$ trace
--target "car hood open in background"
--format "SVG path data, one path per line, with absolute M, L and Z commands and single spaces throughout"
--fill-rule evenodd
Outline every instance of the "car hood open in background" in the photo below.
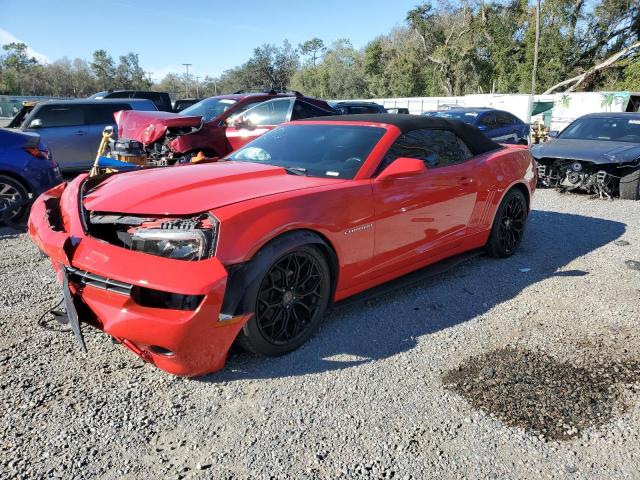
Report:
M 285 170 L 279 167 L 250 163 L 225 161 L 218 163 L 161 168 L 113 175 L 87 194 L 84 199 L 84 207 L 91 211 L 152 215 L 189 215 L 206 211 L 243 201 L 284 192 L 344 182 L 340 179 L 310 177 L 287 174 Z
M 195 116 L 181 115 L 168 112 L 154 111 L 144 111 L 126 110 L 118 112 L 115 116 L 116 122 L 118 126 L 118 137 L 135 140 L 147 145 L 156 141 L 166 134 L 167 129 L 172 128 L 181 128 L 198 127 L 202 121 L 202 116 Z
M 534 156 L 539 159 L 544 158 L 558 158 L 592 162 L 598 164 L 623 163 L 632 162 L 640 157 L 640 145 L 636 143 L 608 141 L 604 140 L 589 140 L 567 139 L 558 138 L 543 144 L 532 146 L 531 151 Z

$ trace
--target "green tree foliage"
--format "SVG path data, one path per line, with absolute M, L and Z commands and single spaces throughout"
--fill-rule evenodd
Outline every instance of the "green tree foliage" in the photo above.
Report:
M 96 84 L 99 89 L 104 90 L 113 89 L 116 85 L 116 81 L 115 77 L 116 73 L 116 69 L 113 58 L 107 54 L 105 50 L 100 49 L 95 51 L 93 54 L 93 60 L 91 63 L 91 68 L 96 78 Z
M 301 55 L 306 58 L 304 63 L 312 67 L 316 66 L 317 62 L 326 50 L 323 40 L 318 38 L 314 38 L 299 45 L 298 49 Z
M 250 87 L 284 89 L 292 88 L 314 96 L 333 99 L 382 97 L 463 95 L 473 93 L 529 93 L 531 88 L 535 29 L 535 3 L 531 0 L 416 0 L 418 5 L 407 12 L 405 24 L 373 39 L 361 49 L 355 48 L 348 39 L 340 39 L 327 46 L 321 38 L 311 38 L 294 48 L 287 40 L 280 46 L 265 44 L 255 48 L 252 55 L 246 62 L 224 72 L 219 77 L 205 77 L 199 84 L 200 96 L 228 93 Z M 640 49 L 633 50 L 606 68 L 591 69 L 614 54 L 634 44 L 640 37 L 640 2 L 636 0 L 542 0 L 538 69 L 536 84 L 539 93 L 563 81 L 590 72 L 577 87 L 583 90 L 640 90 Z M 29 55 L 26 44 L 14 43 L 4 46 L 0 58 L 0 93 L 82 96 L 109 88 L 145 89 L 150 87 L 135 52 L 120 56 L 117 63 L 105 50 L 96 50 L 91 61 L 62 59 L 43 65 Z M 184 96 L 187 78 L 171 72 L 152 88 Z M 195 79 L 191 76 L 188 89 L 195 94 Z

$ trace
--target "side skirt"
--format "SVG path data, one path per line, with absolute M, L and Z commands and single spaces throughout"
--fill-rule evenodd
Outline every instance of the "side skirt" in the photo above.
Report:
M 484 253 L 483 247 L 450 257 L 412 272 L 400 277 L 346 298 L 335 303 L 329 308 L 336 309 L 363 302 L 398 289 L 407 287 L 431 277 L 444 273 Z

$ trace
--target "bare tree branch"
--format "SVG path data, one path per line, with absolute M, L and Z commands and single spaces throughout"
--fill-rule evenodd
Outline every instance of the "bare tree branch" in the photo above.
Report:
M 572 78 L 560 82 L 546 90 L 543 94 L 550 94 L 559 88 L 568 85 L 572 85 L 564 92 L 572 92 L 588 78 L 595 73 L 599 71 L 613 66 L 615 63 L 629 55 L 634 53 L 636 49 L 640 48 L 640 40 L 610 56 L 604 61 L 592 67 L 585 72 Z

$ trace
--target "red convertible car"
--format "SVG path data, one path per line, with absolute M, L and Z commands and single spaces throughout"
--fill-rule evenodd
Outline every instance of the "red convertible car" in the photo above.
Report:
M 383 114 L 342 116 L 293 122 L 270 131 L 217 163 L 189 165 L 91 177 L 80 176 L 45 193 L 36 201 L 30 217 L 29 232 L 38 247 L 50 257 L 63 287 L 69 324 L 83 346 L 81 323 L 89 323 L 105 332 L 144 359 L 175 375 L 198 376 L 222 368 L 233 341 L 261 355 L 279 355 L 297 348 L 313 334 L 329 304 L 462 252 L 482 248 L 498 258 L 512 255 L 522 238 L 536 181 L 536 170 L 528 149 L 518 146 L 502 147 L 483 136 L 475 127 L 447 119 Z

